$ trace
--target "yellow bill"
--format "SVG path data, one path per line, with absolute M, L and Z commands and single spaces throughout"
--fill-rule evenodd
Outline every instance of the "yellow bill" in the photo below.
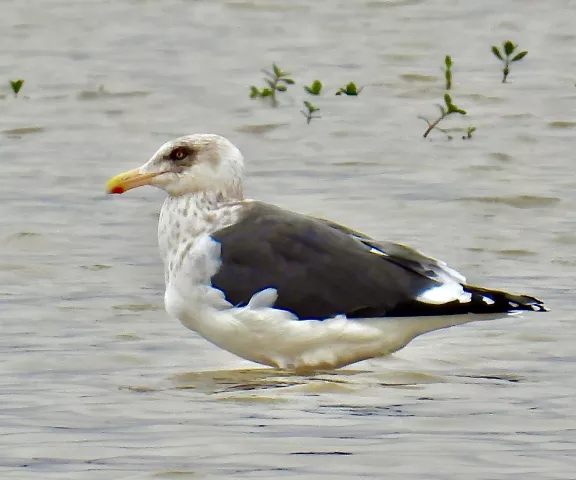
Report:
M 106 193 L 111 194 L 121 194 L 128 190 L 149 184 L 151 179 L 160 174 L 159 172 L 147 173 L 144 174 L 140 173 L 139 169 L 135 169 L 120 174 L 110 179 L 106 184 Z

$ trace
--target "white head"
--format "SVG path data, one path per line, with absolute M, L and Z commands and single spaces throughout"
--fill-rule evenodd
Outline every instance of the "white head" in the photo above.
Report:
M 119 175 L 108 181 L 106 188 L 107 193 L 122 193 L 130 189 L 145 185 L 151 185 L 164 190 L 172 196 L 177 196 L 201 193 L 212 193 L 222 196 L 227 199 L 242 199 L 243 193 L 243 177 L 244 163 L 242 154 L 232 143 L 222 136 L 211 134 L 195 134 L 178 138 L 164 144 L 145 164 L 138 168 Z

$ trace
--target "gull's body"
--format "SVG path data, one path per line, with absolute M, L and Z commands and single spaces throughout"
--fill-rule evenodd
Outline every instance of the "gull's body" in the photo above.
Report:
M 242 187 L 243 159 L 238 149 L 223 137 L 202 134 L 183 137 L 166 144 L 141 168 L 116 177 L 108 183 L 108 192 L 117 193 L 145 184 L 152 184 L 169 192 L 159 219 L 159 246 L 164 265 L 166 286 L 165 305 L 168 313 L 214 344 L 248 360 L 278 368 L 301 369 L 336 368 L 366 359 L 386 355 L 398 350 L 423 333 L 476 320 L 495 319 L 521 310 L 545 311 L 543 304 L 536 298 L 466 285 L 464 277 L 444 264 L 402 245 L 378 241 L 337 224 L 287 211 L 261 202 L 244 200 Z

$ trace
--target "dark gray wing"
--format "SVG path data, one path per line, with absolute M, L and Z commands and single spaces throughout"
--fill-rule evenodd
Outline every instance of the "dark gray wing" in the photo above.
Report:
M 362 243 L 386 254 L 389 260 L 425 276 L 430 279 L 441 282 L 446 282 L 453 281 L 462 284 L 466 282 L 466 278 L 461 274 L 455 270 L 449 267 L 446 263 L 425 255 L 418 251 L 412 248 L 402 244 L 391 242 L 375 240 L 363 234 L 328 220 L 322 219 L 330 227 L 341 231 L 359 239 Z
M 453 300 L 442 304 L 419 301 L 418 296 L 426 291 L 444 284 L 438 273 L 442 271 L 442 264 L 402 245 L 375 241 L 364 235 L 336 224 L 291 212 L 259 202 L 244 204 L 239 222 L 215 233 L 211 236 L 221 244 L 222 265 L 212 280 L 213 286 L 223 291 L 228 301 L 237 306 L 247 305 L 253 294 L 267 288 L 276 288 L 278 296 L 275 307 L 293 312 L 299 319 L 326 319 L 343 313 L 349 318 L 363 318 L 393 316 L 412 316 L 469 313 L 473 307 L 496 312 L 494 305 L 481 301 L 483 297 L 471 295 L 471 301 L 467 303 Z

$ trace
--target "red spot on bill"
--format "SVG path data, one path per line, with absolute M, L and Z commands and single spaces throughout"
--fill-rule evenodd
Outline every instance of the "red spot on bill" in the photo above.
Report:
M 125 190 L 124 188 L 120 186 L 115 186 L 111 191 L 112 194 L 121 194 L 125 192 Z

